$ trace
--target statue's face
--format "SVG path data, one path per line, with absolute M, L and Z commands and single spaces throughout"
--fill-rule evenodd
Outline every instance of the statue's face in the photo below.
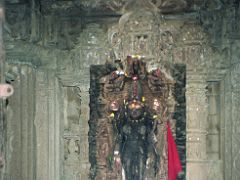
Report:
M 131 102 L 128 104 L 128 113 L 131 119 L 136 120 L 140 118 L 141 118 L 142 114 L 143 116 L 144 110 L 144 109 L 141 103 L 141 102 L 135 100 Z
M 115 112 L 119 110 L 119 105 L 117 101 L 112 101 L 109 106 L 109 108 L 111 111 L 115 111 Z
M 133 74 L 138 74 L 139 68 L 139 62 L 136 60 L 134 60 L 132 64 L 132 68 Z

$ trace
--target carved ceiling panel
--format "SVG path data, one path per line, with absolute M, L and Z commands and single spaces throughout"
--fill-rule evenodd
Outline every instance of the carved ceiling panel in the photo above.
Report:
M 48 14 L 55 13 L 65 15 L 82 14 L 90 11 L 93 13 L 100 12 L 105 13 L 109 13 L 122 14 L 126 7 L 132 6 L 136 2 L 133 0 L 80 0 L 82 1 L 72 0 L 67 1 L 59 0 L 55 1 L 47 0 L 36 0 L 33 6 L 37 7 L 37 6 L 41 7 L 40 12 L 41 10 L 44 14 Z M 161 13 L 175 13 L 183 11 L 188 11 L 197 10 L 205 4 L 205 0 L 144 0 L 143 3 L 150 3 L 156 7 Z M 31 3 L 26 0 L 6 0 L 6 5 L 14 5 L 27 4 L 31 7 Z M 214 7 L 219 6 L 221 0 L 215 0 L 207 6 Z

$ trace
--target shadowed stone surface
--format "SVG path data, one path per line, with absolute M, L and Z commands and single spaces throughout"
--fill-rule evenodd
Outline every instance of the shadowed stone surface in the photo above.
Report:
M 14 95 L 7 100 L 7 120 L 0 119 L 0 128 L 6 130 L 1 146 L 0 158 L 4 156 L 4 165 L 1 169 L 1 180 L 15 179 L 24 180 L 59 180 L 61 176 L 68 180 L 82 179 L 87 180 L 90 166 L 89 159 L 88 135 L 90 72 L 90 66 L 103 64 L 136 52 L 148 55 L 149 60 L 148 69 L 160 66 L 163 70 L 180 63 L 178 71 L 172 72 L 179 79 L 174 90 L 180 95 L 175 97 L 179 103 L 173 116 L 176 121 L 176 136 L 182 162 L 186 163 L 186 180 L 219 179 L 236 180 L 240 178 L 239 169 L 239 132 L 238 128 L 239 110 L 239 85 L 240 9 L 238 0 L 214 0 L 210 1 L 196 0 L 163 0 L 141 1 L 147 4 L 139 14 L 129 15 L 134 10 L 133 1 L 120 0 L 112 1 L 107 0 L 89 1 L 6 0 L 5 6 L 6 12 L 6 21 L 4 25 L 4 39 L 6 50 L 6 66 L 5 71 L 7 81 L 13 85 L 16 91 Z M 182 89 L 182 82 L 186 81 L 186 89 Z M 149 7 L 153 7 L 154 13 L 149 13 Z M 186 67 L 186 80 L 182 72 Z M 180 179 L 184 179 L 185 174 L 181 173 Z M 183 95 L 186 91 L 186 104 Z M 186 106 L 186 112 L 180 108 Z M 120 17 L 124 14 L 119 22 Z

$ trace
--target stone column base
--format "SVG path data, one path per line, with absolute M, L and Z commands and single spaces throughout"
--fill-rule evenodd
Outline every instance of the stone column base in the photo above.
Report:
M 208 163 L 207 161 L 199 160 L 200 161 L 196 160 L 190 160 L 192 161 L 187 161 L 187 165 L 186 180 L 207 180 L 207 173 Z

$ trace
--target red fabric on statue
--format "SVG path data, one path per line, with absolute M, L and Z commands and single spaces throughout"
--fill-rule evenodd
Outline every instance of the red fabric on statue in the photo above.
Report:
M 179 172 L 182 171 L 182 167 L 180 161 L 177 149 L 169 124 L 167 124 L 167 130 L 168 148 L 168 180 L 176 180 L 176 178 Z

